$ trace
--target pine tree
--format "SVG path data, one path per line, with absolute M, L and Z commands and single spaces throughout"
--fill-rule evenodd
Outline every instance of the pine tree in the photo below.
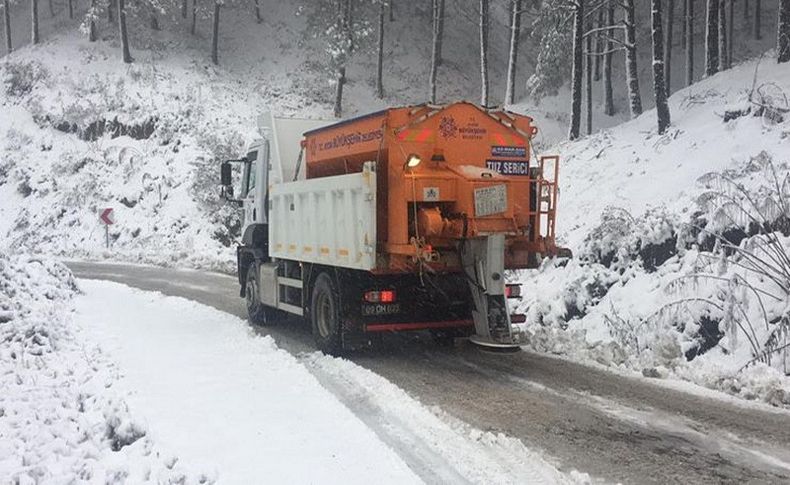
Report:
M 664 58 L 666 91 L 668 97 L 671 93 L 671 65 L 673 45 L 673 36 L 675 8 L 675 0 L 667 0 L 667 10 L 666 14 L 667 18 L 666 27 L 664 47 Z
M 431 61 L 429 75 L 429 99 L 430 103 L 435 104 L 437 103 L 437 78 L 439 62 L 440 35 L 439 22 L 440 24 L 439 17 L 441 13 L 439 4 L 439 0 L 432 0 L 432 34 Z
M 670 113 L 667 100 L 667 90 L 664 77 L 663 40 L 662 23 L 661 0 L 652 0 L 652 28 L 653 60 L 653 78 L 658 127 L 658 134 L 664 134 L 670 123 Z
M 727 64 L 728 68 L 732 68 L 733 58 L 733 45 L 735 33 L 734 30 L 734 6 L 735 0 L 727 0 L 728 7 L 727 22 L 727 29 L 728 33 L 727 38 Z
M 790 62 L 790 0 L 781 0 L 779 5 L 778 22 L 777 47 L 777 59 L 778 63 Z
M 576 2 L 573 14 L 573 37 L 571 91 L 571 114 L 569 132 L 568 136 L 569 140 L 574 140 L 578 138 L 580 134 L 580 127 L 582 92 L 582 72 L 583 52 L 584 30 L 584 1 L 580 0 Z
M 377 54 L 377 66 L 376 89 L 377 98 L 381 99 L 384 97 L 383 78 L 384 37 L 385 15 L 387 1 L 385 0 L 379 0 L 378 31 Z
M 221 0 L 215 0 L 214 5 L 213 23 L 212 38 L 212 49 L 211 54 L 212 62 L 216 65 L 218 65 L 218 50 L 220 18 L 221 8 Z
M 602 60 L 602 79 L 604 103 L 604 113 L 610 117 L 615 114 L 615 109 L 613 99 L 612 76 L 612 59 L 614 47 L 614 42 L 608 36 L 605 48 L 605 53 Z M 606 25 L 610 26 L 614 25 L 614 6 L 610 3 L 606 10 Z
M 123 63 L 132 63 L 133 59 L 130 53 L 129 41 L 126 20 L 126 15 L 125 0 L 118 0 L 118 19 L 122 48 Z
M 352 51 L 352 38 L 350 32 L 352 28 L 351 11 L 351 0 L 338 0 L 338 13 L 337 18 L 338 26 L 336 39 L 339 48 L 334 54 L 334 62 L 337 69 L 337 74 L 334 110 L 334 115 L 337 119 L 342 116 L 342 107 L 343 89 L 346 82 L 346 63 Z
M 623 0 L 622 4 L 624 11 L 625 35 L 626 74 L 629 98 L 629 103 L 632 117 L 636 117 L 642 113 L 642 107 L 637 65 L 637 53 L 636 30 L 634 0 Z
M 718 40 L 719 62 L 718 67 L 719 71 L 727 70 L 729 67 L 727 62 L 728 58 L 727 47 L 727 36 L 726 1 L 724 0 L 719 0 L 718 13 Z
M 38 44 L 40 39 L 39 34 L 39 28 L 38 5 L 38 0 L 31 0 L 31 18 L 32 22 L 31 29 L 31 40 L 32 44 Z
M 586 131 L 587 135 L 592 134 L 593 128 L 592 129 L 593 115 L 592 110 L 593 106 L 592 101 L 592 95 L 593 57 L 598 57 L 593 55 L 592 48 L 592 35 L 586 35 L 586 57 L 584 58 L 585 64 L 585 84 L 586 118 Z M 588 25 L 588 32 L 594 28 L 591 22 Z
M 686 34 L 685 42 L 686 60 L 686 86 L 690 86 L 693 82 L 694 76 L 694 0 L 686 0 L 686 6 L 684 22 Z
M 438 30 L 437 43 L 437 66 L 441 66 L 443 59 L 443 47 L 444 27 L 445 5 L 445 0 L 437 0 L 438 4 L 438 22 L 437 26 Z
M 511 0 L 510 43 L 507 74 L 505 104 L 513 104 L 515 100 L 515 85 L 516 71 L 520 38 L 522 0 Z
M 488 106 L 489 100 L 488 56 L 488 38 L 489 16 L 489 4 L 488 0 L 479 0 L 479 19 L 480 41 L 480 61 L 481 83 L 481 105 L 485 107 Z
M 191 35 L 195 36 L 196 32 L 196 26 L 198 7 L 198 0 L 192 0 L 192 12 L 190 30 Z
M 89 42 L 96 42 L 98 35 L 97 31 L 96 18 L 96 12 L 98 8 L 97 4 L 97 0 L 90 0 L 89 22 L 88 27 L 88 32 Z
M 4 23 L 5 37 L 6 49 L 7 53 L 11 53 L 13 49 L 11 33 L 10 12 L 10 0 L 3 0 L 3 11 Z
M 718 12 L 719 0 L 707 0 L 705 41 L 705 63 L 706 67 L 705 72 L 706 76 L 714 75 L 718 72 L 719 62 L 719 51 L 718 36 L 719 28 L 718 21 L 719 17 Z
M 600 81 L 601 77 L 601 64 L 603 40 L 602 40 L 600 35 L 595 35 L 595 45 L 594 68 L 593 81 Z M 604 26 L 605 14 L 603 6 L 599 6 L 596 27 L 600 28 Z

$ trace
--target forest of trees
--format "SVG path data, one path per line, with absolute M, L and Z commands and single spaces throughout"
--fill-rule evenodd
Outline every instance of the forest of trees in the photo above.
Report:
M 571 88 L 568 138 L 575 139 L 581 135 L 583 108 L 586 112 L 585 132 L 593 132 L 593 85 L 598 83 L 603 103 L 603 115 L 611 116 L 625 107 L 616 106 L 613 93 L 620 80 L 627 93 L 627 108 L 633 118 L 643 112 L 639 70 L 640 53 L 650 53 L 658 133 L 662 133 L 670 126 L 671 118 L 667 99 L 671 92 L 673 78 L 683 79 L 686 86 L 694 82 L 696 66 L 702 65 L 705 77 L 730 68 L 737 55 L 736 48 L 745 37 L 760 39 L 769 34 L 762 21 L 766 15 L 776 16 L 776 61 L 790 62 L 790 0 L 778 0 L 777 12 L 765 12 L 762 0 L 564 0 L 417 0 L 426 4 L 424 9 L 411 8 L 408 13 L 428 12 L 429 19 L 404 19 L 400 21 L 428 21 L 431 27 L 428 77 L 425 99 L 436 104 L 440 97 L 439 73 L 443 65 L 443 45 L 448 2 L 479 26 L 474 34 L 479 41 L 480 105 L 514 104 L 520 93 L 537 98 L 556 93 L 568 80 Z M 404 0 L 300 0 L 298 14 L 306 17 L 308 32 L 325 46 L 327 72 L 335 85 L 334 112 L 338 118 L 343 115 L 343 96 L 351 58 L 361 52 L 375 52 L 376 66 L 375 95 L 384 98 L 387 84 L 383 76 L 389 25 L 395 20 L 397 4 Z M 224 8 L 248 9 L 255 22 L 262 23 L 265 15 L 258 0 L 67 0 L 65 15 L 73 19 L 79 2 L 87 2 L 81 29 L 90 41 L 98 40 L 100 27 L 114 32 L 120 40 L 120 59 L 126 64 L 134 61 L 129 29 L 161 29 L 167 19 L 180 18 L 189 25 L 189 33 L 195 36 L 198 17 L 211 21 L 210 59 L 216 64 L 220 63 L 221 16 Z M 29 29 L 32 44 L 41 42 L 39 0 L 1 0 L 6 52 L 12 52 L 12 29 Z M 508 17 L 508 43 L 504 96 L 491 92 L 490 25 L 494 8 Z M 525 86 L 516 85 L 518 69 L 524 69 L 520 46 L 528 37 L 537 52 L 529 61 L 533 72 Z M 636 11 L 649 3 L 650 42 L 640 36 Z M 29 1 L 30 26 L 12 24 L 10 12 L 15 4 L 24 9 L 24 1 Z M 685 73 L 673 73 L 671 60 L 677 49 L 683 50 Z M 695 40 L 704 47 L 701 60 L 695 59 Z M 49 0 L 49 13 L 54 17 L 53 0 Z M 622 62 L 612 60 L 622 54 Z

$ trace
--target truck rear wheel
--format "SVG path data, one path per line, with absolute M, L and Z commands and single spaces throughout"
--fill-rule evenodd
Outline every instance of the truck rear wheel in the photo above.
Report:
M 316 279 L 313 287 L 310 312 L 312 327 L 312 331 L 316 345 L 320 350 L 328 354 L 336 355 L 343 351 L 342 339 L 342 325 L 340 319 L 340 299 L 330 275 L 321 272 Z
M 259 284 L 256 264 L 251 264 L 247 271 L 245 290 L 245 297 L 248 315 L 250 321 L 255 324 L 262 325 L 271 325 L 277 320 L 280 315 L 277 309 L 264 305 L 260 300 Z

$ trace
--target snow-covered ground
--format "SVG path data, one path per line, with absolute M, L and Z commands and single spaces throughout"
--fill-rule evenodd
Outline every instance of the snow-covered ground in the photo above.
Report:
M 515 439 L 473 429 L 434 409 L 428 409 L 384 379 L 350 362 L 313 353 L 296 357 L 278 348 L 270 337 L 257 336 L 244 320 L 187 300 L 136 290 L 119 284 L 87 280 L 75 281 L 63 264 L 29 257 L 12 257 L 0 255 L 0 383 L 4 391 L 0 396 L 0 481 L 15 483 L 255 483 L 264 480 L 274 483 L 420 483 L 426 478 L 448 482 L 495 483 L 584 483 L 589 477 L 580 473 L 566 475 Z
M 638 371 L 653 377 L 674 376 L 750 399 L 761 399 L 775 405 L 790 405 L 790 356 L 786 350 L 769 351 L 786 345 L 789 331 L 786 319 L 789 300 L 781 278 L 776 282 L 743 264 L 748 252 L 771 264 L 789 250 L 781 220 L 787 217 L 786 187 L 790 166 L 790 119 L 777 122 L 758 115 L 758 106 L 748 100 L 767 101 L 786 109 L 790 83 L 790 70 L 769 56 L 744 63 L 674 94 L 670 100 L 673 123 L 666 135 L 656 135 L 654 110 L 630 122 L 573 143 L 561 143 L 555 150 L 562 155 L 558 227 L 559 241 L 573 250 L 575 257 L 567 265 L 549 261 L 540 271 L 520 274 L 526 296 L 519 306 L 527 314 L 532 348 L 580 360 L 586 360 Z M 763 225 L 762 216 L 780 223 L 772 236 L 753 236 L 756 226 L 749 228 L 750 216 Z M 724 254 L 715 235 L 738 236 L 737 224 L 746 230 Z M 773 246 L 764 243 L 775 235 Z M 766 257 L 765 247 L 776 253 Z

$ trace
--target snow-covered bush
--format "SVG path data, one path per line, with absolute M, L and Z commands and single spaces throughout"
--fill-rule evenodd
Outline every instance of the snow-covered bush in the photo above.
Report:
M 30 93 L 38 83 L 46 80 L 49 76 L 49 71 L 40 63 L 36 61 L 18 61 L 14 62 L 7 62 L 2 66 L 3 80 L 6 94 L 10 96 L 19 97 Z
M 3 483 L 144 483 L 210 483 L 214 480 L 203 474 L 194 475 L 179 465 L 148 437 L 145 424 L 138 419 L 112 387 L 118 375 L 112 363 L 100 350 L 86 341 L 71 320 L 71 300 L 79 291 L 73 276 L 63 264 L 44 258 L 12 254 L 8 247 L 0 251 L 0 393 L 0 473 Z
M 677 252 L 677 243 L 676 239 L 678 222 L 663 208 L 655 208 L 649 210 L 636 219 L 625 209 L 614 207 L 607 207 L 602 214 L 600 224 L 592 229 L 576 255 L 584 260 L 593 263 L 599 263 L 622 273 L 631 265 L 638 263 L 646 270 L 652 272 Z

